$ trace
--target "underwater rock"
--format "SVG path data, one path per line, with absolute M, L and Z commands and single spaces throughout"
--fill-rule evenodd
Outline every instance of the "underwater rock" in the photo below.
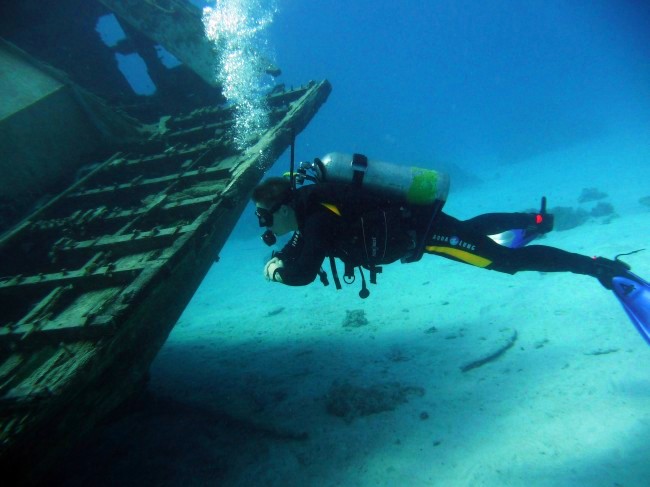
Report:
M 578 200 L 579 203 L 584 203 L 591 202 L 603 199 L 609 196 L 596 188 L 583 188 Z
M 563 207 L 561 206 L 552 208 L 549 212 L 553 214 L 555 218 L 555 224 L 554 229 L 557 231 L 563 231 L 572 229 L 584 224 L 591 218 L 595 218 L 599 219 L 599 223 L 609 223 L 613 218 L 617 217 L 615 210 L 612 204 L 604 201 L 600 201 L 589 211 L 582 208 Z
M 609 203 L 604 202 L 600 202 L 591 210 L 590 214 L 592 217 L 601 218 L 599 217 L 611 216 L 615 215 L 614 206 Z
M 354 310 L 346 310 L 346 316 L 343 322 L 343 327 L 356 328 L 367 325 L 369 322 L 365 315 L 365 310 L 359 309 Z
M 349 423 L 356 418 L 393 410 L 398 406 L 407 402 L 410 395 L 414 395 L 420 397 L 426 392 L 423 388 L 414 386 L 404 386 L 397 382 L 376 384 L 369 387 L 362 387 L 353 385 L 347 382 L 334 382 L 326 396 L 326 410 L 330 415 L 342 418 Z
M 639 203 L 645 206 L 646 206 L 650 207 L 650 196 L 646 196 L 639 199 Z

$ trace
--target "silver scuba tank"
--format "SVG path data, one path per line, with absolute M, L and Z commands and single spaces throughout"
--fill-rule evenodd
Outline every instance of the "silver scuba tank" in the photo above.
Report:
M 416 205 L 430 205 L 437 201 L 442 203 L 446 200 L 449 189 L 449 176 L 445 173 L 423 168 L 402 166 L 381 161 L 371 160 L 360 154 L 353 155 L 334 152 L 326 155 L 316 163 L 316 169 L 319 181 L 330 182 L 357 183 L 372 191 L 385 192 L 402 199 L 408 203 Z

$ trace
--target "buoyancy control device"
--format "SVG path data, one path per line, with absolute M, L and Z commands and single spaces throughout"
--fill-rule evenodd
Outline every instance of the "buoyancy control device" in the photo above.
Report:
M 410 221 L 419 223 L 413 227 L 413 246 L 411 251 L 400 260 L 404 263 L 417 262 L 423 255 L 426 236 L 429 232 L 434 219 L 445 203 L 449 188 L 449 178 L 447 174 L 429 169 L 403 166 L 381 161 L 372 160 L 361 154 L 346 154 L 334 152 L 312 162 L 301 162 L 294 176 L 293 184 L 304 184 L 307 180 L 316 183 L 337 183 L 346 186 L 348 194 L 358 197 L 360 201 L 369 195 L 389 203 L 393 206 L 401 206 L 408 212 Z M 371 271 L 371 282 L 375 283 L 376 273 L 381 272 L 381 268 L 373 264 L 364 266 Z M 373 214 L 367 213 L 361 219 L 362 231 L 364 223 L 377 218 L 377 211 Z M 374 226 L 373 229 L 379 237 L 388 235 L 389 229 Z M 361 271 L 363 288 L 359 294 L 363 299 L 369 295 L 365 284 L 365 280 Z M 340 287 L 333 260 L 331 259 L 332 270 L 337 287 Z M 350 278 L 350 267 L 346 264 L 346 278 Z M 384 219 L 388 213 L 378 209 Z
M 333 152 L 311 162 L 301 162 L 295 176 L 297 183 L 302 184 L 307 180 L 314 182 L 327 182 L 348 184 L 356 191 L 377 195 L 391 199 L 394 203 L 407 205 L 412 214 L 412 219 L 419 222 L 416 229 L 415 249 L 401 261 L 405 263 L 415 262 L 421 258 L 424 250 L 425 238 L 431 227 L 433 220 L 444 205 L 449 191 L 449 177 L 446 173 L 415 167 L 403 166 L 382 161 L 372 160 L 361 154 L 348 154 Z

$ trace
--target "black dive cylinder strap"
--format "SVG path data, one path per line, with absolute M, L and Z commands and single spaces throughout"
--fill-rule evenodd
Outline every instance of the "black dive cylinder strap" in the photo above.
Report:
M 364 155 L 355 153 L 352 157 L 351 165 L 353 170 L 353 177 L 352 184 L 358 188 L 360 188 L 364 177 L 368 167 L 368 158 Z

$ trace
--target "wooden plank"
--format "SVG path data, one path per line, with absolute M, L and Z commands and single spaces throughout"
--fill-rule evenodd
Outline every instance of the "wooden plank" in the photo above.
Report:
M 152 262 L 142 262 L 136 264 L 117 267 L 111 264 L 101 266 L 91 272 L 87 270 L 74 270 L 27 276 L 18 275 L 0 281 L 0 293 L 4 294 L 40 290 L 48 290 L 58 286 L 72 285 L 77 289 L 95 289 L 105 287 L 109 287 L 126 284 L 134 280 L 140 272 L 152 265 Z
M 86 184 L 88 180 L 111 164 L 111 162 L 120 156 L 120 153 L 116 153 L 84 177 L 78 180 L 72 185 L 29 216 L 19 224 L 12 230 L 4 234 L 0 239 L 0 248 L 4 247 L 22 236 L 24 231 L 30 226 L 32 222 L 47 215 L 50 210 L 60 204 L 68 195 L 73 193 Z
M 212 107 L 204 107 L 193 111 L 186 115 L 171 117 L 166 121 L 165 126 L 171 131 L 180 130 L 207 124 L 217 124 L 230 119 L 234 113 L 233 107 L 214 106 Z M 310 84 L 296 88 L 267 95 L 267 104 L 271 109 L 279 107 L 285 107 L 289 104 L 303 97 L 310 87 Z M 231 125 L 230 120 L 223 125 L 226 126 Z
M 305 86 L 302 86 L 296 89 L 292 89 L 290 90 L 272 94 L 268 96 L 267 101 L 268 106 L 272 108 L 281 106 L 285 106 L 303 97 L 310 87 L 309 85 Z
M 121 194 L 126 192 L 137 193 L 149 193 L 153 192 L 155 188 L 167 186 L 181 182 L 188 184 L 196 181 L 205 180 L 224 180 L 229 178 L 230 174 L 228 170 L 217 167 L 213 168 L 198 169 L 164 176 L 125 183 L 79 191 L 68 195 L 68 199 L 78 199 L 91 198 L 103 200 L 114 194 L 119 198 Z
M 116 160 L 108 167 L 103 177 L 109 177 L 109 172 L 121 178 L 132 173 L 142 174 L 153 171 L 159 172 L 164 171 L 171 172 L 188 169 L 192 165 L 208 158 L 211 162 L 202 162 L 207 166 L 211 166 L 213 160 L 218 160 L 234 153 L 234 149 L 216 140 L 213 133 L 201 140 L 189 145 L 189 140 L 178 140 L 173 146 L 169 147 L 170 137 L 175 132 L 171 132 L 164 136 L 166 147 L 161 146 L 159 151 L 145 153 L 145 152 Z
M 37 402 L 61 395 L 61 388 L 68 382 L 69 378 L 77 374 L 78 370 L 83 368 L 92 358 L 96 346 L 92 343 L 79 342 L 69 344 L 59 343 L 55 345 L 47 344 L 46 348 L 51 352 L 46 358 L 42 356 L 29 363 L 32 373 L 28 380 L 20 380 L 6 391 L 0 398 L 0 406 L 4 411 L 32 405 Z
M 170 131 L 189 128 L 190 127 L 207 123 L 215 123 L 231 119 L 234 114 L 234 108 L 231 106 L 227 107 L 215 105 L 201 108 L 193 111 L 185 115 L 181 115 L 173 117 L 169 117 L 165 124 L 165 128 Z
M 181 167 L 181 165 L 190 162 L 199 157 L 210 148 L 207 144 L 199 144 L 191 146 L 183 147 L 175 150 L 171 153 L 166 153 L 160 152 L 123 159 L 110 167 L 110 170 L 123 172 L 123 171 L 144 173 L 146 171 L 161 168 L 165 168 L 173 166 Z
M 6 327 L 0 328 L 0 352 L 6 353 L 11 352 L 21 352 L 45 346 L 58 346 L 62 343 L 70 343 L 82 341 L 96 341 L 114 334 L 116 330 L 116 323 L 108 318 L 86 322 L 61 324 L 56 322 L 45 320 L 13 327 Z
M 165 247 L 171 245 L 176 238 L 183 234 L 194 231 L 197 227 L 193 224 L 186 225 L 176 225 L 172 227 L 164 228 L 155 228 L 150 231 L 141 232 L 137 231 L 125 234 L 115 235 L 105 235 L 95 239 L 82 241 L 67 240 L 63 245 L 58 248 L 58 251 L 63 253 L 70 252 L 88 254 L 102 251 L 109 252 L 114 256 L 118 256 L 128 254 L 134 254 Z
M 222 139 L 225 147 L 231 148 L 235 146 L 228 140 L 223 140 L 232 124 L 233 123 L 217 122 L 171 131 L 166 136 L 169 141 L 173 143 L 182 141 L 184 143 L 198 143 L 203 140 L 218 139 Z
M 45 298 L 44 298 L 25 315 L 14 325 L 10 325 L 8 328 L 14 329 L 37 321 L 46 317 L 51 309 L 67 294 L 72 290 L 72 285 L 66 286 L 58 286 L 51 290 Z M 1 334 L 4 329 L 0 329 Z
M 205 210 L 212 204 L 216 202 L 221 196 L 221 193 L 212 195 L 193 198 L 189 198 L 177 201 L 165 202 L 157 207 L 161 214 L 161 219 L 166 219 L 162 214 L 166 213 L 170 214 L 169 218 L 173 218 L 174 214 L 190 215 L 193 216 Z M 97 221 L 98 224 L 108 228 L 114 227 L 119 224 L 145 215 L 151 212 L 155 208 L 149 207 L 132 210 L 106 210 L 102 215 L 101 221 Z M 55 233 L 66 227 L 70 227 L 76 221 L 72 214 L 70 217 L 48 220 L 40 220 L 31 224 L 29 231 L 34 235 L 44 232 L 50 232 Z M 96 220 L 92 220 L 89 224 Z

